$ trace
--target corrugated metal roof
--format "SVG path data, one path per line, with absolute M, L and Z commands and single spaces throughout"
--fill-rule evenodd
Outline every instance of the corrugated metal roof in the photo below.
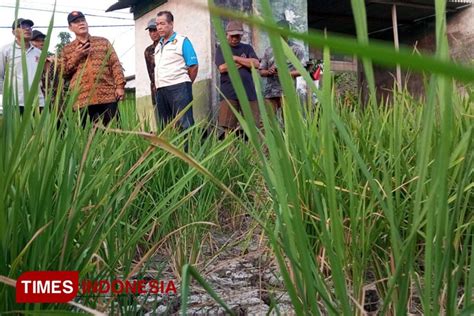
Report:
M 110 6 L 106 11 L 107 12 L 109 12 L 122 9 L 131 7 L 137 3 L 139 1 L 135 0 L 119 0 L 119 1 Z

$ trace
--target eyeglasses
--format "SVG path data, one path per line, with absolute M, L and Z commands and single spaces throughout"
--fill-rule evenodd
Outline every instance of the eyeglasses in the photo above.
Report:
M 32 28 L 32 26 L 28 24 L 21 24 L 18 26 L 22 29 L 27 30 L 31 30 Z
M 158 32 L 157 31 L 157 29 L 150 28 L 148 29 L 150 33 Z

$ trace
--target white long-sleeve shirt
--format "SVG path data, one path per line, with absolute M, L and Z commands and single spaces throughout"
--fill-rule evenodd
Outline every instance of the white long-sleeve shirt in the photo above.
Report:
M 5 78 L 7 65 L 9 66 L 11 71 L 13 71 L 13 81 L 11 84 L 15 89 L 18 88 L 18 106 L 24 106 L 25 97 L 24 92 L 23 78 L 22 61 L 22 51 L 20 46 L 15 41 L 14 45 L 10 44 L 3 46 L 0 50 L 0 94 L 4 93 L 3 89 Z M 38 65 L 41 51 L 30 44 L 30 47 L 25 50 L 28 83 L 28 87 L 31 87 Z M 44 106 L 44 97 L 39 87 L 38 90 L 39 106 Z M 3 104 L 3 108 L 7 105 Z

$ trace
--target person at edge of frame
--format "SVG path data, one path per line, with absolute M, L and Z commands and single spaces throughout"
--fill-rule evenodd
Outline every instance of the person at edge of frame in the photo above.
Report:
M 38 67 L 41 51 L 31 44 L 33 21 L 29 19 L 19 18 L 12 22 L 12 33 L 15 38 L 14 44 L 8 44 L 0 48 L 0 94 L 4 93 L 3 89 L 7 67 L 9 67 L 13 75 L 13 82 L 10 83 L 12 88 L 13 95 L 18 95 L 17 103 L 19 107 L 20 114 L 24 114 L 25 102 L 26 97 L 24 91 L 23 76 L 22 55 L 24 54 L 26 61 L 26 68 L 28 88 L 31 88 L 34 78 L 36 72 Z M 37 104 L 40 112 L 44 107 L 44 97 L 39 88 Z M 24 51 L 22 48 L 22 40 L 24 44 Z

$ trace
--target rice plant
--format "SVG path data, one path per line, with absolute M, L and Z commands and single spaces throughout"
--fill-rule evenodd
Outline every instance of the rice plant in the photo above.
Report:
M 79 112 L 72 111 L 74 91 L 62 101 L 64 105 L 50 103 L 51 94 L 48 90 L 47 105 L 41 114 L 37 110 L 38 84 L 46 55 L 43 55 L 32 88 L 28 92 L 24 115 L 20 115 L 13 86 L 20 83 L 13 82 L 11 74 L 7 74 L 3 99 L 4 110 L 0 132 L 1 149 L 0 154 L 0 237 L 2 252 L 0 263 L 0 275 L 14 280 L 25 271 L 42 270 L 78 270 L 81 278 L 100 279 L 132 278 L 151 273 L 158 279 L 160 268 L 145 261 L 159 251 L 167 254 L 178 272 L 184 264 L 199 262 L 200 242 L 217 223 L 218 206 L 229 197 L 221 192 L 223 187 L 233 194 L 245 196 L 245 188 L 236 186 L 241 183 L 252 183 L 254 175 L 242 169 L 243 162 L 251 153 L 247 150 L 237 150 L 239 145 L 234 138 L 219 143 L 215 137 L 203 138 L 201 126 L 183 132 L 167 127 L 156 135 L 139 131 L 140 124 L 132 102 L 120 103 L 121 118 L 107 128 L 89 122 L 83 128 Z M 16 304 L 14 288 L 0 282 L 0 311 L 33 312 L 71 309 L 66 306 L 50 304 Z M 107 312 L 122 298 L 112 298 L 105 301 L 98 297 L 79 298 L 78 303 Z M 192 167 L 163 149 L 174 150 L 179 156 L 185 142 L 189 143 L 189 158 L 196 162 Z M 212 180 L 197 171 L 214 168 L 213 177 L 218 177 L 220 187 L 215 185 Z M 66 110 L 59 112 L 60 105 Z
M 263 0 L 261 17 L 247 16 L 210 5 L 214 26 L 221 41 L 231 77 L 244 110 L 239 120 L 249 139 L 247 144 L 232 136 L 219 142 L 214 135 L 203 139 L 201 125 L 186 131 L 174 130 L 171 124 L 153 134 L 142 131 L 132 101 L 120 104 L 121 117 L 108 128 L 92 124 L 82 127 L 78 113 L 72 111 L 73 94 L 64 100 L 66 110 L 58 116 L 58 103 L 45 108 L 41 114 L 36 111 L 37 88 L 28 91 L 25 115 L 20 116 L 16 106 L 11 75 L 7 77 L 3 99 L 4 113 L 0 126 L 0 242 L 3 254 L 0 258 L 0 276 L 16 279 L 22 272 L 36 270 L 79 270 L 81 278 L 130 278 L 159 273 L 161 268 L 154 258 L 157 252 L 164 253 L 181 285 L 181 312 L 186 315 L 192 277 L 229 313 L 234 312 L 213 290 L 200 273 L 203 264 L 202 248 L 212 229 L 220 226 L 225 215 L 234 218 L 250 214 L 261 228 L 272 249 L 295 313 L 299 315 L 363 315 L 366 294 L 375 290 L 379 299 L 378 313 L 404 315 L 412 311 L 430 315 L 471 313 L 474 283 L 473 228 L 473 96 L 474 69 L 450 62 L 445 34 L 445 13 L 443 0 L 436 0 L 437 52 L 435 56 L 415 55 L 403 47 L 399 52 L 381 43 L 369 41 L 365 24 L 364 3 L 358 0 L 351 1 L 356 17 L 358 40 L 313 31 L 301 34 L 277 28 L 268 1 Z M 395 65 L 429 73 L 425 98 L 415 99 L 406 90 L 394 89 L 391 106 L 376 101 L 373 86 L 368 103 L 348 107 L 335 97 L 332 75 L 324 75 L 323 90 L 317 90 L 289 47 L 281 39 L 282 34 L 303 40 L 324 50 L 325 74 L 331 74 L 330 55 L 333 51 L 355 55 L 363 60 L 365 73 L 371 87 L 373 80 L 372 64 Z M 221 17 L 240 19 L 268 33 L 278 68 L 285 69 L 288 59 L 294 63 L 320 100 L 316 107 L 301 103 L 289 74 L 281 71 L 280 78 L 284 91 L 284 128 L 266 107 L 257 73 L 253 70 L 264 129 L 256 129 L 247 99 L 221 25 Z M 37 313 L 79 311 L 70 305 L 48 304 L 17 305 L 13 288 L 0 282 L 0 312 Z M 77 303 L 105 312 L 126 314 L 142 313 L 135 298 L 121 297 L 76 299 Z M 465 94 L 456 93 L 458 83 L 465 84 Z M 41 75 L 36 74 L 35 88 Z
M 382 303 L 380 314 L 407 314 L 413 297 L 421 299 L 421 312 L 427 315 L 455 314 L 472 309 L 472 274 L 470 269 L 473 225 L 472 198 L 472 101 L 456 94 L 453 77 L 472 82 L 473 69 L 465 67 L 463 77 L 447 72 L 448 67 L 462 67 L 447 59 L 447 42 L 445 36 L 445 11 L 442 0 L 436 2 L 438 51 L 434 57 L 412 55 L 405 49 L 400 54 L 382 43 L 368 43 L 363 1 L 352 1 L 358 34 L 358 41 L 317 33 L 300 34 L 278 29 L 273 19 L 269 2 L 262 0 L 262 18 L 245 16 L 210 5 L 215 16 L 213 22 L 222 44 L 226 42 L 219 16 L 239 19 L 268 32 L 278 68 L 284 70 L 288 59 L 298 66 L 298 61 L 280 37 L 282 33 L 324 48 L 325 74 L 330 67 L 330 50 L 352 53 L 365 60 L 364 67 L 370 86 L 373 81 L 372 61 L 384 64 L 412 66 L 415 59 L 420 58 L 417 69 L 432 72 L 426 99 L 415 101 L 406 91 L 394 92 L 394 103 L 388 108 L 371 98 L 365 111 L 348 109 L 335 102 L 331 76 L 325 76 L 322 91 L 317 91 L 309 77 L 305 78 L 320 100 L 320 107 L 313 116 L 303 115 L 290 75 L 282 72 L 279 77 L 285 94 L 284 116 L 285 128 L 280 130 L 273 116 L 267 112 L 261 93 L 259 99 L 265 131 L 261 133 L 251 123 L 250 109 L 228 46 L 224 44 L 223 49 L 234 86 L 244 107 L 242 123 L 261 161 L 261 168 L 273 200 L 276 221 L 268 226 L 267 231 L 296 314 L 363 314 L 364 296 L 368 286 L 375 286 Z M 267 155 L 261 148 L 268 148 Z M 300 73 L 306 73 L 300 65 Z M 257 85 L 257 93 L 263 90 Z M 255 82 L 259 82 L 255 71 Z

